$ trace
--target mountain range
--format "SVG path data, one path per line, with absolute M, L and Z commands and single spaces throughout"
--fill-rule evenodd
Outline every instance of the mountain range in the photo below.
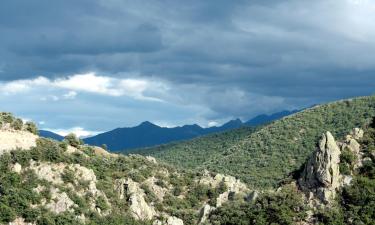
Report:
M 73 135 L 60 142 L 47 138 L 39 138 L 36 125 L 14 117 L 9 113 L 0 113 L 0 224 L 7 225 L 48 224 L 127 225 L 184 225 L 205 224 L 222 225 L 226 224 L 261 225 L 271 224 L 302 225 L 374 224 L 375 192 L 375 96 L 371 96 L 339 101 L 313 107 L 264 125 L 256 126 L 245 126 L 188 140 L 137 150 L 128 155 L 111 153 L 102 148 L 84 144 Z M 139 126 L 151 127 L 156 125 L 145 122 Z
M 232 120 L 220 126 L 216 126 L 204 128 L 196 124 L 169 128 L 158 126 L 148 121 L 146 121 L 137 126 L 133 127 L 118 128 L 116 129 L 83 139 L 84 142 L 91 145 L 99 146 L 106 145 L 109 150 L 118 152 L 119 151 L 126 152 L 131 149 L 150 147 L 177 141 L 186 140 L 213 133 L 221 132 L 246 126 L 257 126 L 268 123 L 281 118 L 298 112 L 298 110 L 288 111 L 283 111 L 268 115 L 264 114 L 255 117 L 246 122 L 243 122 L 239 119 Z M 40 136 L 54 139 L 60 141 L 64 139 L 64 137 L 50 131 L 40 130 Z

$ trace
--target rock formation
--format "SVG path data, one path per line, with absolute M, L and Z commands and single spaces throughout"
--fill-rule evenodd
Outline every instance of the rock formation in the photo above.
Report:
M 146 201 L 145 200 L 145 195 L 144 191 L 140 188 L 140 185 L 129 178 L 127 179 L 121 179 L 116 181 L 115 188 L 117 191 L 120 199 L 126 199 L 129 203 L 129 207 L 132 215 L 135 219 L 142 220 L 151 220 L 154 216 L 158 215 L 157 214 L 155 210 L 152 206 L 148 205 Z
M 220 174 L 216 174 L 213 178 L 211 175 L 208 171 L 205 171 L 205 173 L 201 179 L 199 181 L 200 185 L 201 184 L 207 185 L 213 188 L 217 188 L 219 185 L 223 185 L 226 187 L 226 191 L 218 196 L 216 203 L 217 201 L 216 207 L 220 207 L 221 205 L 229 200 L 231 195 L 232 196 L 242 194 L 244 195 L 249 192 L 249 190 L 246 185 L 239 180 L 232 176 L 227 176 Z
M 341 154 L 340 149 L 336 143 L 333 136 L 330 132 L 326 132 L 322 137 L 320 141 L 317 149 L 309 159 L 304 170 L 301 178 L 299 181 L 300 186 L 303 190 L 307 192 L 311 192 L 314 196 L 324 203 L 328 203 L 332 201 L 335 197 L 336 189 L 340 186 L 341 182 L 341 178 L 339 170 L 340 154 Z
M 50 189 L 51 193 L 51 201 L 47 204 L 45 206 L 47 209 L 57 214 L 59 214 L 68 211 L 72 212 L 74 211 L 72 208 L 75 204 L 68 196 L 65 192 L 61 192 L 59 189 L 55 188 L 52 188 Z
M 199 224 L 204 224 L 207 220 L 211 212 L 215 210 L 217 208 L 213 207 L 212 207 L 208 204 L 206 204 L 201 208 L 200 213 L 200 217 Z
M 36 141 L 38 138 L 38 136 L 26 131 L 5 130 L 0 130 L 0 155 L 1 155 L 12 150 L 19 149 L 28 150 L 31 148 L 36 146 Z

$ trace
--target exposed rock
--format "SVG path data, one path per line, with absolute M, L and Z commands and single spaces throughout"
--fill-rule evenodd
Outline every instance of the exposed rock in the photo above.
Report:
M 66 166 L 65 164 L 61 163 L 56 164 L 40 162 L 31 161 L 30 164 L 30 169 L 33 170 L 38 177 L 39 179 L 43 179 L 48 181 L 54 184 L 63 184 L 63 179 L 62 181 L 61 175 L 63 172 Z
M 20 174 L 22 170 L 22 166 L 18 163 L 16 163 L 12 166 L 11 170 L 16 173 Z
M 126 196 L 126 198 L 129 203 L 130 207 L 129 207 L 132 215 L 135 219 L 142 220 L 151 220 L 154 216 L 158 215 L 157 214 L 155 210 L 152 206 L 148 205 L 144 197 L 145 196 L 144 192 L 140 187 L 138 183 L 133 181 L 129 178 L 130 179 L 121 179 L 116 181 L 115 190 L 117 190 L 120 199 L 124 199 Z
M 158 199 L 162 201 L 165 195 L 168 191 L 168 189 L 166 188 L 161 187 L 158 185 L 156 185 L 157 179 L 154 177 L 150 177 L 144 182 L 145 186 L 146 184 L 155 195 Z
M 185 223 L 180 219 L 176 217 L 168 216 L 167 215 L 167 219 L 163 220 L 164 221 L 156 220 L 152 223 L 154 224 L 152 225 L 182 225 Z
M 157 160 L 155 158 L 150 156 L 146 156 L 146 160 L 148 160 L 150 162 L 157 164 Z
M 199 224 L 202 224 L 206 222 L 210 214 L 214 209 L 215 211 L 215 207 L 211 207 L 209 204 L 205 204 L 201 209 L 200 211 L 200 215 Z
M 89 169 L 78 164 L 72 164 L 68 165 L 63 163 L 48 163 L 31 161 L 30 165 L 30 169 L 34 171 L 38 178 L 46 180 L 50 182 L 54 185 L 60 185 L 64 184 L 65 186 L 73 189 L 81 197 L 87 195 L 85 194 L 90 194 L 91 197 L 89 203 L 92 210 L 99 211 L 96 207 L 96 199 L 100 196 L 104 197 L 105 200 L 107 200 L 106 196 L 102 191 L 98 190 L 96 186 L 97 180 L 96 176 L 92 169 Z M 65 170 L 70 170 L 74 174 L 74 178 L 73 183 L 64 183 L 62 176 Z M 80 184 L 85 183 L 85 186 Z M 106 202 L 110 205 L 108 201 Z M 76 188 L 81 187 L 83 188 Z
M 248 195 L 246 199 L 246 200 L 250 202 L 254 201 L 258 198 L 259 194 L 258 191 L 254 191 Z
M 245 195 L 249 190 L 246 185 L 239 180 L 232 176 L 227 176 L 220 174 L 216 174 L 213 178 L 211 175 L 208 171 L 205 171 L 205 173 L 201 179 L 199 181 L 200 185 L 201 184 L 207 185 L 213 188 L 216 188 L 220 186 L 218 185 L 224 185 L 227 189 L 225 192 L 220 194 L 217 199 L 216 203 L 216 207 L 220 207 L 223 203 L 227 202 L 231 197 L 233 197 L 238 194 L 242 194 Z
M 166 225 L 184 225 L 183 221 L 180 219 L 176 217 L 168 217 Z
M 362 129 L 358 128 L 354 128 L 351 132 L 350 134 L 354 139 L 358 140 L 362 138 L 363 138 L 364 132 Z
M 68 211 L 72 212 L 73 211 L 72 207 L 75 205 L 74 203 L 68 196 L 65 192 L 60 192 L 60 190 L 56 188 L 51 188 L 51 201 L 47 204 L 45 206 L 46 208 L 55 213 L 58 214 Z
M 304 191 L 309 192 L 311 191 L 319 200 L 325 203 L 329 203 L 335 197 L 336 189 L 340 186 L 341 182 L 341 177 L 339 171 L 340 154 L 341 154 L 340 150 L 330 132 L 326 132 L 322 137 L 320 141 L 317 149 L 310 158 L 307 163 L 302 176 L 299 182 L 300 186 Z
M 344 176 L 343 177 L 342 181 L 343 185 L 345 185 L 346 186 L 351 184 L 351 182 L 353 179 L 353 177 L 351 176 L 346 176 L 348 175 Z
M 357 140 L 361 139 L 362 138 L 364 133 L 363 130 L 362 130 L 358 128 L 354 128 L 351 132 L 350 135 L 347 135 L 345 141 L 341 143 L 338 143 L 342 151 L 347 149 L 356 155 L 357 157 L 356 161 L 354 163 L 354 169 L 356 169 L 362 166 L 362 160 L 363 162 L 362 155 L 360 152 L 361 151 L 361 147 Z
M 25 222 L 26 221 L 22 218 L 17 218 L 12 222 L 8 223 L 8 225 L 36 225 L 35 223 L 31 223 Z
M 98 155 L 106 157 L 119 157 L 117 156 L 119 155 L 110 153 L 104 149 L 100 147 L 95 146 L 91 146 L 94 151 L 95 154 Z
M 1 130 L 0 131 L 0 155 L 1 155 L 12 150 L 19 149 L 28 150 L 32 148 L 32 147 L 36 147 L 36 141 L 38 138 L 38 136 L 26 131 Z

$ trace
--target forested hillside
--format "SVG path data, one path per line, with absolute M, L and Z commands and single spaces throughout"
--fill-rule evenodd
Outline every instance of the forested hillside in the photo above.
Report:
M 186 168 L 207 169 L 217 172 L 228 174 L 238 177 L 251 186 L 257 188 L 270 188 L 276 186 L 279 181 L 295 170 L 301 167 L 310 153 L 315 149 L 316 143 L 322 132 L 329 130 L 335 136 L 340 138 L 354 127 L 361 127 L 371 118 L 375 115 L 375 97 L 371 96 L 339 101 L 323 105 L 319 105 L 276 121 L 256 131 L 240 129 L 231 131 L 221 134 L 179 143 L 138 151 L 138 153 L 155 156 L 157 158 L 174 165 Z

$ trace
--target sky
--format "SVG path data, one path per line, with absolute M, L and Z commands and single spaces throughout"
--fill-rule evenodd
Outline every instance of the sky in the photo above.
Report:
M 0 111 L 9 111 L 26 120 L 35 121 L 40 127 L 64 134 L 73 131 L 80 135 L 89 135 L 119 127 L 135 126 L 145 120 L 167 127 L 196 123 L 202 126 L 221 124 L 230 119 L 238 118 L 245 120 L 257 115 L 302 108 L 317 104 L 344 98 L 375 94 L 375 0 L 267 0 L 231 0 L 188 0 L 67 0 L 61 1 L 39 0 L 2 0 L 0 7 Z

